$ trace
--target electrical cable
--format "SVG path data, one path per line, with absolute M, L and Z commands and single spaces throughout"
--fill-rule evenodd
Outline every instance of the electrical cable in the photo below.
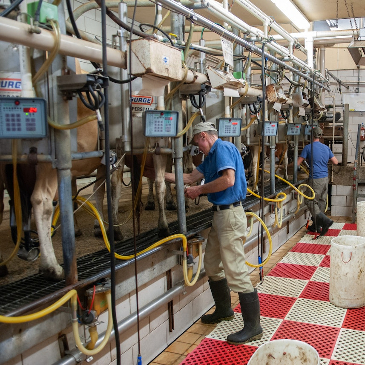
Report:
M 110 161 L 110 144 L 109 121 L 109 109 L 108 86 L 105 85 L 104 90 L 105 104 L 104 113 L 105 145 L 105 156 L 106 178 L 107 209 L 109 225 L 108 234 L 110 241 L 110 259 L 111 281 L 111 290 L 110 303 L 108 303 L 111 314 L 111 321 L 108 322 L 108 330 L 109 328 L 109 322 L 112 322 L 111 327 L 114 327 L 116 348 L 116 356 L 117 364 L 120 365 L 121 358 L 120 341 L 116 311 L 116 289 L 115 266 L 115 255 L 113 217 L 111 195 Z M 101 0 L 102 42 L 103 76 L 107 78 L 107 50 L 106 43 L 107 45 L 106 22 L 106 11 L 105 0 Z
M 0 12 L 0 17 L 5 17 L 10 13 L 18 6 L 20 5 L 23 0 L 17 0 L 15 1 L 1 13 Z

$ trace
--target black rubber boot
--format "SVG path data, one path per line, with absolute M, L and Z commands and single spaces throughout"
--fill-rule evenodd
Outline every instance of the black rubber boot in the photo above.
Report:
M 317 220 L 316 221 L 318 227 L 318 223 L 322 228 L 320 235 L 320 236 L 324 236 L 328 231 L 330 227 L 333 223 L 333 220 L 329 219 L 324 213 L 320 212 L 317 216 Z
M 214 324 L 218 323 L 222 321 L 228 321 L 234 319 L 234 313 L 231 307 L 231 301 L 230 290 L 227 283 L 227 281 L 224 277 L 224 279 L 217 281 L 213 281 L 209 280 L 209 284 L 215 304 L 215 311 L 211 314 L 202 315 L 201 319 L 202 323 L 207 324 Z
M 236 333 L 230 334 L 227 338 L 228 343 L 237 345 L 247 343 L 245 342 L 256 340 L 261 338 L 263 333 L 262 328 L 260 324 L 260 307 L 258 295 L 255 288 L 254 292 L 248 293 L 239 293 L 239 297 L 240 301 L 242 316 L 244 324 L 244 328 L 240 331 Z

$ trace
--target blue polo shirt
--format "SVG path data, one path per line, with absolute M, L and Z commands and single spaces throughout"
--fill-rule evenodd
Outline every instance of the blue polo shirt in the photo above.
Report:
M 227 205 L 238 201 L 242 201 L 246 198 L 247 185 L 243 162 L 240 154 L 235 145 L 229 142 L 217 139 L 210 151 L 201 164 L 196 169 L 203 174 L 205 179 L 205 183 L 212 182 L 222 175 L 222 171 L 228 169 L 233 169 L 235 172 L 235 182 L 233 186 L 219 192 L 208 194 L 208 200 L 215 205 Z
M 327 165 L 329 160 L 334 156 L 332 152 L 329 147 L 318 141 L 313 143 L 313 178 L 316 179 L 326 177 L 328 176 L 328 167 Z M 308 161 L 309 166 L 311 166 L 311 144 L 307 144 L 304 148 L 300 156 Z M 312 177 L 312 172 L 309 176 Z

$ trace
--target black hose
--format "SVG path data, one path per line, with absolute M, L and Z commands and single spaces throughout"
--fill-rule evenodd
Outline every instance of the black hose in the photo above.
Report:
M 70 0 L 66 0 L 67 9 L 69 14 L 70 21 L 75 34 L 78 39 L 82 39 L 81 35 L 80 34 L 74 18 L 73 13 L 70 2 Z M 135 75 L 134 77 L 126 80 L 119 80 L 112 77 L 109 77 L 109 80 L 112 82 L 119 84 L 123 84 L 132 81 L 137 78 Z M 91 63 L 94 67 L 96 69 L 100 68 L 98 63 L 91 61 L 90 60 Z M 100 4 L 98 2 L 98 4 L 100 8 Z
M 144 29 L 143 31 L 143 26 L 147 26 L 157 30 L 163 34 L 169 41 L 174 48 L 175 46 L 170 36 L 165 32 L 159 28 L 157 26 L 145 23 L 141 23 L 140 25 L 139 23 L 139 27 L 142 32 L 145 33 Z
M 36 11 L 34 15 L 34 23 L 39 23 L 40 14 L 41 8 L 43 1 L 44 0 L 39 0 Z
M 17 0 L 15 1 L 7 8 L 1 13 L 0 12 L 0 17 L 4 17 L 8 15 L 10 13 L 19 5 L 20 5 L 23 0 Z
M 116 288 L 115 265 L 115 256 L 114 233 L 113 214 L 112 210 L 111 191 L 110 164 L 110 149 L 109 118 L 109 112 L 108 85 L 105 85 L 104 91 L 105 101 L 104 115 L 105 133 L 105 154 L 106 176 L 107 207 L 109 225 L 108 228 L 108 236 L 110 244 L 110 258 L 111 280 L 111 294 L 112 308 L 109 308 L 112 312 L 114 330 L 116 347 L 116 356 L 117 364 L 120 365 L 121 357 L 119 332 L 118 327 L 118 322 L 116 314 Z M 102 49 L 103 71 L 103 75 L 107 78 L 107 52 L 106 45 L 107 41 L 106 32 L 106 11 L 105 0 L 101 0 L 102 5 L 101 7 L 102 29 Z

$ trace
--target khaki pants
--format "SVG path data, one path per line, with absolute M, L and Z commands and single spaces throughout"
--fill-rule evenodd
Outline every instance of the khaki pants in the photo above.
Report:
M 226 278 L 231 291 L 247 293 L 253 292 L 254 289 L 251 282 L 245 257 L 243 244 L 245 240 L 247 221 L 243 206 L 232 207 L 231 205 L 230 209 L 223 210 L 219 210 L 214 213 L 211 230 L 208 236 L 204 260 L 204 265 L 206 273 L 211 281 L 217 281 Z
M 312 187 L 316 195 L 314 200 L 310 200 L 306 199 L 306 204 L 308 207 L 312 216 L 317 215 L 321 212 L 325 213 L 324 212 L 326 207 L 326 203 L 328 190 L 328 177 L 324 177 L 326 178 L 313 179 L 313 185 Z M 312 196 L 312 192 L 308 189 L 306 195 L 311 196 Z M 311 180 L 308 181 L 311 182 Z

